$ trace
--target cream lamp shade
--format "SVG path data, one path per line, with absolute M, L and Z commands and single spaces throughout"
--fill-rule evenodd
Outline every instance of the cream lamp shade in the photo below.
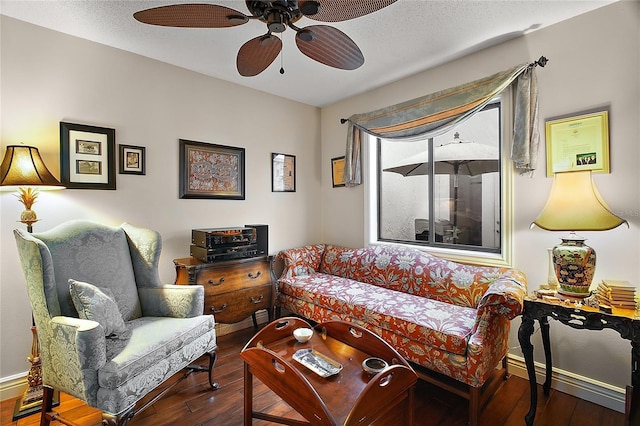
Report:
M 533 223 L 543 229 L 551 231 L 598 231 L 611 229 L 628 222 L 613 213 L 601 197 L 592 180 L 590 170 L 573 172 L 560 172 L 555 174 L 551 192 L 545 206 Z
M 595 269 L 596 254 L 594 249 L 584 244 L 585 239 L 576 235 L 574 231 L 598 231 L 609 230 L 628 222 L 612 212 L 600 195 L 592 180 L 591 171 L 582 171 L 560 172 L 555 174 L 553 183 L 549 197 L 542 211 L 530 226 L 536 225 L 543 229 L 551 231 L 571 231 L 570 235 L 562 238 L 562 243 L 552 249 L 553 268 L 560 287 L 559 293 L 567 296 L 581 298 L 589 295 L 589 290 Z

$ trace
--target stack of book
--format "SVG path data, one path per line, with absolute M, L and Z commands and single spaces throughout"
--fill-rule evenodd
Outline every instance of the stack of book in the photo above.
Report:
M 605 304 L 618 308 L 633 309 L 638 309 L 638 305 L 636 297 L 636 288 L 627 281 L 603 280 L 598 286 L 596 292 L 599 302 Z

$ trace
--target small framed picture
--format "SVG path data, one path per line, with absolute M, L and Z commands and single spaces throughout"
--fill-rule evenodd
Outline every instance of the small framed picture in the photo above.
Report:
M 245 149 L 234 147 L 180 139 L 179 166 L 179 195 L 181 199 L 222 199 L 245 200 Z
M 545 126 L 546 134 L 547 176 L 551 177 L 556 172 L 588 170 L 593 172 L 610 173 L 609 150 L 608 110 L 588 113 L 574 114 L 570 116 L 547 120 Z
M 78 189 L 97 189 L 116 190 L 115 141 L 115 129 L 61 122 L 60 130 L 61 181 L 67 188 Z
M 331 159 L 332 167 L 332 183 L 333 187 L 345 187 L 344 174 L 343 176 L 345 161 L 345 155 L 340 157 L 336 157 Z
M 272 153 L 271 159 L 272 171 L 272 192 L 296 192 L 296 156 L 278 153 Z
M 119 144 L 119 174 L 128 174 L 145 175 L 145 147 Z

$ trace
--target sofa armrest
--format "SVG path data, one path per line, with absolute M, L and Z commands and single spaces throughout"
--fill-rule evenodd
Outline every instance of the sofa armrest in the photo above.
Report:
M 203 315 L 204 307 L 204 287 L 200 285 L 163 285 L 165 286 L 154 288 L 137 288 L 142 310 L 144 316 L 183 318 L 188 318 Z
M 317 272 L 319 269 L 322 258 L 325 248 L 325 244 L 320 244 L 316 245 L 311 245 L 302 247 L 283 250 L 278 253 L 276 259 L 284 262 L 284 268 L 281 275 L 281 278 L 287 278 L 302 275 L 308 275 Z
M 478 320 L 482 317 L 485 312 L 504 316 L 510 320 L 521 314 L 523 309 L 523 300 L 527 293 L 525 274 L 516 269 L 508 270 L 492 283 L 482 297 L 478 305 Z
M 90 404 L 94 405 L 98 386 L 98 370 L 106 364 L 106 340 L 102 326 L 94 321 L 62 316 L 57 316 L 46 322 L 46 330 L 38 329 L 41 345 L 41 352 L 47 354 L 43 356 L 43 380 L 44 384 L 57 388 L 76 397 L 84 399 Z M 70 356 L 74 353 L 78 356 Z

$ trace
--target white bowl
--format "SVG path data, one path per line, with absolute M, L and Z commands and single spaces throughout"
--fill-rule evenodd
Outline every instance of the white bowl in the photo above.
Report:
M 311 338 L 313 334 L 313 330 L 310 328 L 298 328 L 294 330 L 293 334 L 297 341 L 301 343 L 304 343 L 311 339 Z
M 362 363 L 362 367 L 364 371 L 368 373 L 373 375 L 378 373 L 388 366 L 387 362 L 380 358 L 374 357 L 365 359 Z

